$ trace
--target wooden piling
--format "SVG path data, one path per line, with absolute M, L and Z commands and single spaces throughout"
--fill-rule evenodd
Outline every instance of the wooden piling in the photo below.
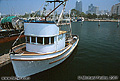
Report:
M 98 26 L 100 26 L 100 19 L 99 21 Z
M 119 18 L 118 21 L 117 27 L 119 27 Z

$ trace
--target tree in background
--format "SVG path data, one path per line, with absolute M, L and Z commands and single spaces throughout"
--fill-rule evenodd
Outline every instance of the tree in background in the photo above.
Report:
M 78 10 L 74 9 L 71 10 L 71 15 L 75 17 L 78 17 L 80 13 Z
M 87 15 L 87 18 L 92 19 L 92 16 L 89 12 Z
M 85 17 L 86 19 L 87 15 L 83 12 L 81 12 L 80 17 Z

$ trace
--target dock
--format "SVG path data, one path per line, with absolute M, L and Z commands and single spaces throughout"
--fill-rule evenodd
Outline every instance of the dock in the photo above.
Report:
M 0 67 L 1 67 L 11 62 L 9 54 L 5 54 L 1 56 L 0 57 Z
M 11 62 L 9 54 L 5 54 L 1 56 L 0 57 L 0 67 L 1 67 Z M 18 36 L 14 36 L 10 37 L 0 38 L 0 43 L 4 43 L 14 40 L 18 38 Z M 26 35 L 21 35 L 21 37 L 20 38 L 26 37 L 24 36 Z
M 108 20 L 100 19 L 89 19 L 86 21 L 97 21 L 98 22 L 100 20 L 102 22 L 118 22 L 118 20 Z

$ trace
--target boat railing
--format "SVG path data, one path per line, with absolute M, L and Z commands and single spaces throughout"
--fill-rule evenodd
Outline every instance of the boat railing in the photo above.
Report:
M 20 50 L 26 47 L 26 43 L 21 43 L 23 44 L 20 44 L 16 46 L 11 49 L 11 52 L 8 53 L 12 54 L 17 54 L 19 51 Z
M 71 38 L 69 34 L 66 34 L 66 42 L 65 40 L 66 45 L 71 44 L 73 44 L 78 38 L 79 40 L 79 36 L 77 35 L 72 34 Z

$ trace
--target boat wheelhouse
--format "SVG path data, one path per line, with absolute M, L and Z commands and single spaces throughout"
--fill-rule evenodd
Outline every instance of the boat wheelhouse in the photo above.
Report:
M 59 31 L 59 27 L 58 27 L 53 23 L 50 24 L 50 22 L 48 23 L 38 23 L 40 22 L 36 23 L 32 23 L 32 22 L 30 23 L 25 23 L 25 26 L 28 25 L 25 30 L 26 42 L 26 50 L 30 52 L 41 53 L 48 53 L 57 51 L 65 47 L 65 37 L 66 31 Z

